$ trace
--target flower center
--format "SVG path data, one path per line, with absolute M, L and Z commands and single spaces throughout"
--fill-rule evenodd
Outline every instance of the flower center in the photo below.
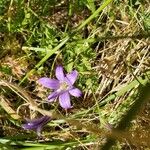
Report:
M 59 89 L 62 90 L 67 90 L 69 86 L 68 85 L 66 82 L 61 82 L 60 85 Z

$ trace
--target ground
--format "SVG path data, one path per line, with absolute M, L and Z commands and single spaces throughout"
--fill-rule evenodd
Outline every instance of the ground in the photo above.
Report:
M 122 0 L 124 1 L 112 0 L 101 1 L 95 0 L 53 0 L 49 1 L 33 0 L 1 0 L 0 3 L 0 146 L 4 149 L 84 149 L 122 149 L 126 150 L 130 149 L 149 150 L 150 146 L 148 139 L 150 138 L 150 101 L 149 89 L 150 71 L 150 48 L 149 44 L 150 32 L 150 9 L 148 0 Z M 63 66 L 65 74 L 77 69 L 78 77 L 74 85 L 82 91 L 82 96 L 78 98 L 71 96 L 71 103 L 73 108 L 65 110 L 59 105 L 58 101 L 54 102 L 48 102 L 47 96 L 53 91 L 40 85 L 38 80 L 42 77 L 56 78 L 55 73 L 56 66 Z M 34 119 L 45 115 L 52 117 L 51 121 L 44 126 L 40 136 L 33 130 L 24 130 L 22 126 L 26 121 L 26 119 Z M 110 141 L 114 141 L 112 145 Z

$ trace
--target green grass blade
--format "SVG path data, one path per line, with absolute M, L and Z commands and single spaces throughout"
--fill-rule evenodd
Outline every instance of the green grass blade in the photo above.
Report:
M 83 22 L 82 23 L 82 24 L 78 26 L 78 28 L 74 31 L 79 31 L 80 30 L 87 24 L 96 17 L 97 17 L 98 14 L 106 7 L 114 0 L 106 0 L 93 14 Z
M 58 50 L 69 40 L 69 36 L 67 36 L 63 41 L 52 50 L 48 52 L 48 54 L 42 59 L 41 60 L 35 67 L 35 68 L 31 70 L 31 71 L 27 73 L 25 77 L 23 78 L 19 84 L 23 83 L 30 75 L 34 73 L 36 69 L 37 69 L 51 56 Z
M 93 14 L 95 11 L 95 7 L 94 0 L 87 0 L 89 9 L 92 11 Z
M 148 75 L 144 77 L 146 78 L 144 79 L 141 77 L 136 77 L 138 78 L 132 81 L 132 82 L 128 84 L 120 90 L 114 94 L 112 94 L 102 101 L 100 102 L 100 106 L 101 106 L 113 100 L 118 96 L 121 96 L 126 93 L 126 92 L 131 90 L 138 85 L 139 85 L 139 81 L 141 84 L 145 84 L 150 76 L 150 72 L 145 73 Z
M 126 113 L 118 124 L 117 128 L 115 128 L 111 131 L 114 132 L 112 131 L 116 132 L 114 131 L 120 132 L 124 131 L 129 125 L 132 119 L 136 116 L 143 105 L 148 101 L 149 101 L 150 95 L 150 83 L 147 79 L 147 81 L 144 86 L 142 85 L 140 85 L 138 89 L 138 93 L 135 98 L 135 102 L 132 106 L 127 113 Z M 102 150 L 110 149 L 115 143 L 116 139 L 114 138 L 108 138 L 107 141 L 102 148 Z

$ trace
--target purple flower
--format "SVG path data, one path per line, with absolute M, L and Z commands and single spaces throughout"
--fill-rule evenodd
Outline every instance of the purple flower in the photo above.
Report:
M 40 136 L 41 134 L 42 127 L 48 123 L 51 119 L 49 116 L 43 116 L 37 119 L 29 120 L 27 120 L 27 123 L 23 124 L 22 127 L 27 130 L 36 130 L 37 131 L 37 135 Z
M 39 84 L 40 82 L 43 86 L 55 90 L 48 96 L 48 100 L 51 102 L 54 101 L 58 96 L 59 98 L 59 102 L 62 108 L 67 109 L 72 108 L 70 100 L 70 95 L 77 97 L 79 97 L 83 94 L 81 92 L 77 87 L 76 89 L 73 85 L 77 79 L 78 73 L 76 70 L 74 70 L 70 73 L 65 75 L 63 71 L 63 67 L 61 66 L 57 66 L 56 71 L 55 69 L 55 74 L 57 79 L 52 79 L 45 77 L 39 79 Z

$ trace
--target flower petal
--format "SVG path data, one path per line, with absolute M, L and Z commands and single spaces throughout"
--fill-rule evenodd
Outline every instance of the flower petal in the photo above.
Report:
M 22 126 L 24 129 L 33 130 L 33 129 L 37 130 L 38 128 L 42 128 L 42 126 L 43 126 L 50 121 L 51 118 L 48 116 L 43 116 L 40 118 L 31 120 L 27 119 L 27 123 L 22 125 Z
M 35 126 L 31 125 L 28 123 L 25 124 L 24 125 L 23 123 L 22 128 L 28 130 L 26 129 L 30 130 L 35 129 Z
M 36 131 L 38 136 L 40 137 L 41 136 L 42 126 L 39 126 Z
M 48 97 L 49 102 L 53 102 L 57 97 L 58 95 L 59 97 L 59 93 L 56 91 L 55 91 L 51 93 Z
M 68 92 L 66 92 L 62 93 L 59 97 L 59 102 L 62 108 L 67 109 L 72 108 L 70 101 L 70 96 Z
M 55 73 L 58 80 L 63 81 L 65 76 L 64 77 L 63 67 L 61 66 L 57 66 Z
M 45 87 L 52 89 L 56 89 L 59 88 L 59 81 L 55 79 L 52 79 L 45 77 L 41 78 L 37 81 L 40 83 Z
M 74 89 L 69 90 L 69 92 L 72 96 L 79 97 L 83 94 L 82 93 L 78 88 L 74 88 Z
M 69 74 L 66 75 L 66 76 L 71 83 L 73 85 L 77 78 L 78 74 L 79 73 L 75 70 L 73 71 Z

